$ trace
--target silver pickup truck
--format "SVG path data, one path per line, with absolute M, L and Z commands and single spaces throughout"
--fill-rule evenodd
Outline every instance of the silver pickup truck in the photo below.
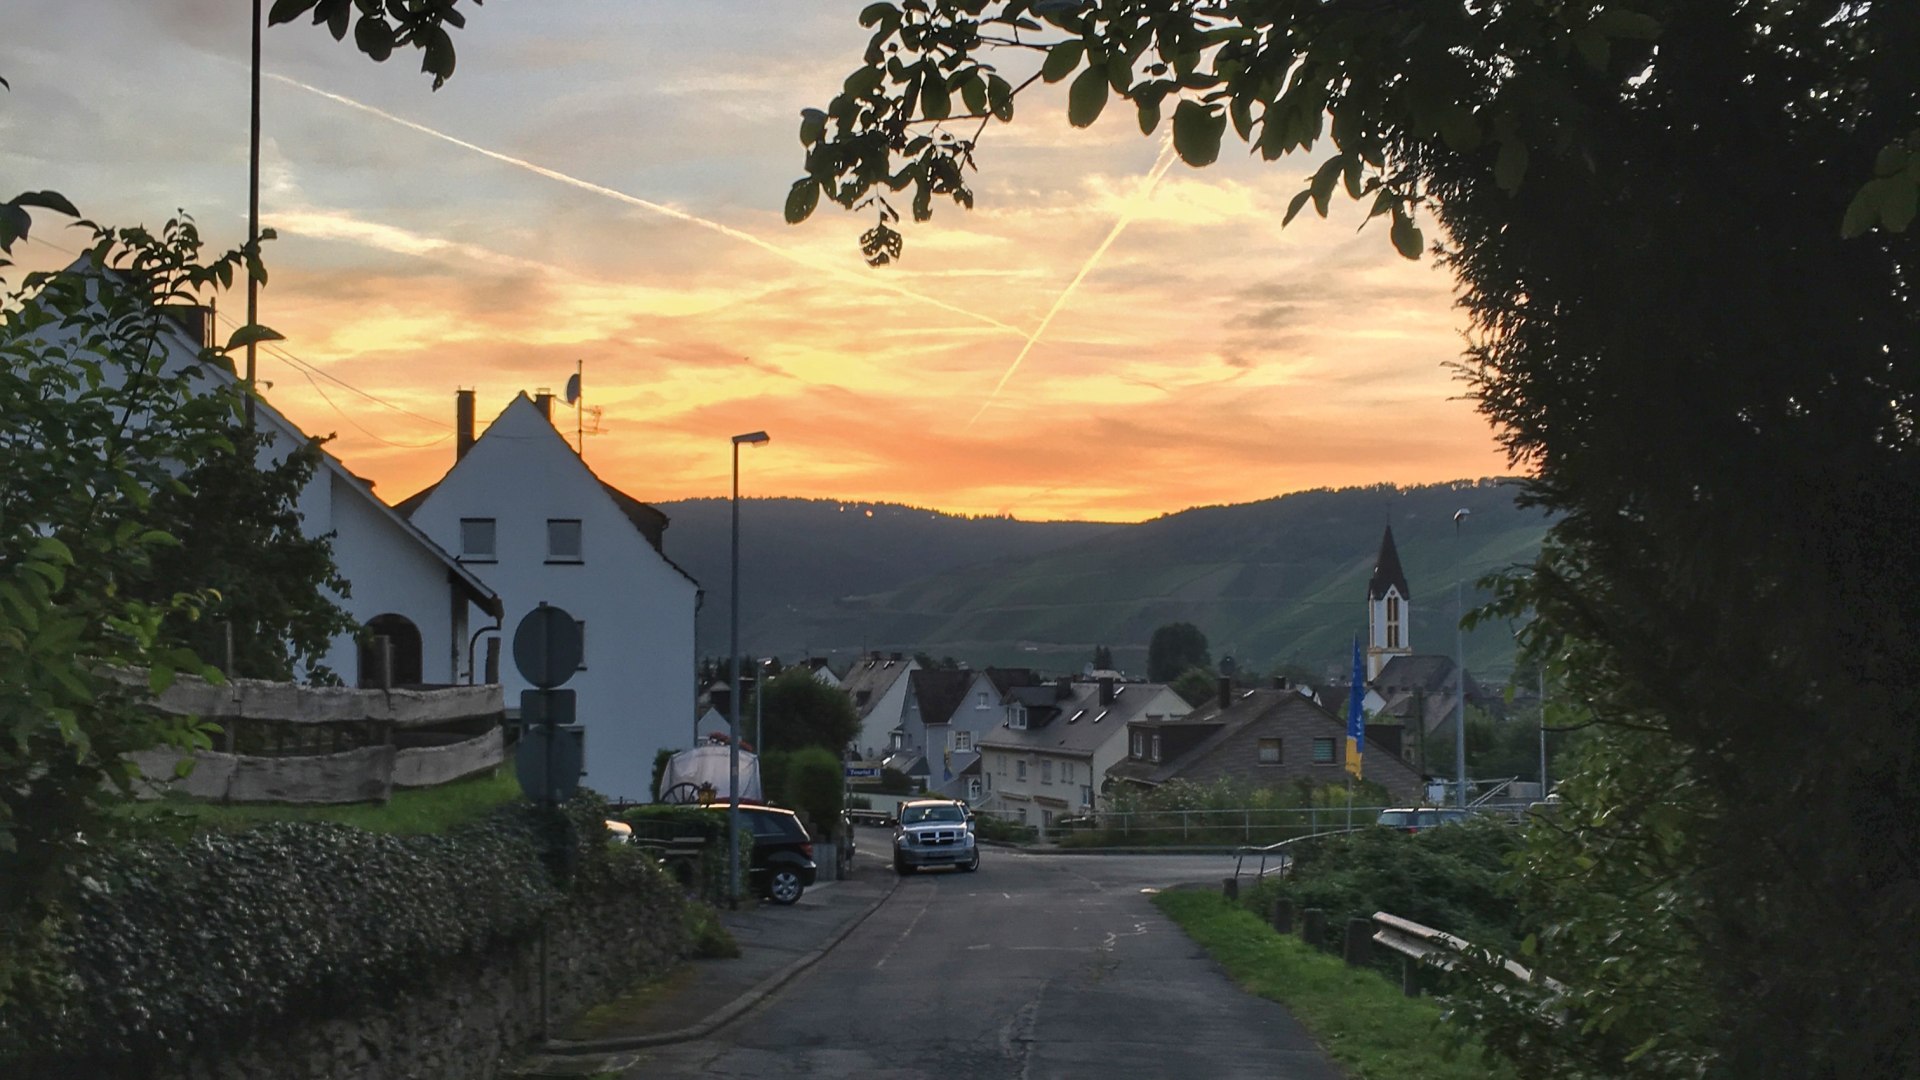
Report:
M 965 871 L 976 871 L 979 866 L 979 851 L 969 812 L 964 804 L 950 800 L 914 800 L 900 804 L 893 841 L 894 847 L 893 861 L 896 874 L 905 875 L 923 867 L 938 866 L 953 866 Z

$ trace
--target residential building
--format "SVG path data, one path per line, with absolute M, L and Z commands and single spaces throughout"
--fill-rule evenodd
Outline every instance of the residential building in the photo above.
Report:
M 302 534 L 308 537 L 329 536 L 335 565 L 349 586 L 348 595 L 331 598 L 370 634 L 363 644 L 354 633 L 335 636 L 321 663 L 347 684 L 363 687 L 444 685 L 486 679 L 485 671 L 474 673 L 469 629 L 496 620 L 501 600 L 487 584 L 375 494 L 371 483 L 355 474 L 322 447 L 318 467 L 295 501 Z M 238 376 L 217 364 L 198 365 L 199 352 L 210 342 L 212 320 L 210 308 L 168 309 L 155 345 L 163 351 L 162 370 L 169 375 L 197 367 L 196 381 L 211 391 L 236 385 Z M 262 396 L 255 395 L 255 426 L 264 439 L 256 460 L 265 468 L 280 462 L 312 439 Z M 69 267 L 66 273 L 93 274 L 85 257 Z M 73 331 L 51 326 L 45 332 L 50 343 Z
M 1291 684 L 1257 689 L 1235 688 L 1223 677 L 1215 698 L 1183 717 L 1142 718 L 1128 724 L 1126 757 L 1104 773 L 1113 783 L 1152 788 L 1178 779 L 1204 785 L 1224 780 L 1246 788 L 1271 788 L 1344 783 L 1347 748 L 1346 721 Z M 1369 725 L 1361 762 L 1364 779 L 1385 786 L 1393 802 L 1420 802 L 1424 796 L 1423 777 L 1399 752 L 1397 725 Z
M 551 395 L 518 395 L 476 439 L 472 390 L 457 395 L 456 461 L 441 480 L 401 504 L 415 525 L 457 554 L 461 563 L 500 593 L 505 609 L 498 631 L 510 640 L 518 621 L 542 602 L 565 610 L 582 626 L 585 659 L 564 688 L 576 692 L 577 721 L 586 729 L 587 785 L 611 798 L 645 800 L 650 794 L 652 764 L 658 748 L 685 748 L 694 729 L 695 695 L 687 677 L 694 668 L 694 620 L 701 593 L 696 582 L 663 554 L 667 516 L 600 480 L 550 423 Z M 518 692 L 530 687 L 509 664 L 501 674 L 510 709 L 518 704 Z
M 887 755 L 894 744 L 894 733 L 904 717 L 908 687 L 907 675 L 920 669 L 916 660 L 899 652 L 884 654 L 876 651 L 857 661 L 841 679 L 841 687 L 851 698 L 862 723 L 854 744 L 863 760 L 877 760 Z
M 1186 702 L 1164 684 L 1120 683 L 1110 679 L 1077 683 L 1063 677 L 1051 683 L 1011 688 L 1006 695 L 1003 724 L 981 741 L 987 808 L 1004 816 L 1045 827 L 1059 816 L 1097 810 L 1103 798 L 1107 771 L 1127 754 L 1127 725 L 1137 719 L 1180 717 L 1191 711 Z
M 921 781 L 928 793 L 951 794 L 971 754 L 965 754 L 956 762 L 955 743 L 949 722 L 975 676 L 967 670 L 921 669 L 907 675 L 907 694 L 900 726 L 896 729 L 894 743 L 886 763 Z
M 943 726 L 929 731 L 943 731 L 945 743 L 935 749 L 952 756 L 954 780 L 930 786 L 930 791 L 966 801 L 976 806 L 984 803 L 989 793 L 986 787 L 991 777 L 981 766 L 980 748 L 984 739 L 1004 725 L 1007 694 L 1015 687 L 1040 685 L 1041 679 L 1031 669 L 989 668 L 973 674 Z M 930 746 L 937 735 L 929 735 Z

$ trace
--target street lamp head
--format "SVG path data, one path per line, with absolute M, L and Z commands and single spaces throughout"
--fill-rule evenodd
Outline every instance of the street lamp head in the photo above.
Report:
M 741 444 L 757 445 L 764 444 L 770 441 L 770 436 L 763 430 L 749 433 L 734 435 L 731 441 L 737 446 Z

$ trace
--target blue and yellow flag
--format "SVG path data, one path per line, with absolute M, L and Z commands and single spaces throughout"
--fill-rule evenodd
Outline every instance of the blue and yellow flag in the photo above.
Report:
M 1366 691 L 1362 653 L 1356 636 L 1353 640 L 1353 660 L 1352 681 L 1347 722 L 1346 770 L 1357 779 L 1362 778 L 1362 760 L 1364 749 L 1364 728 L 1363 699 Z

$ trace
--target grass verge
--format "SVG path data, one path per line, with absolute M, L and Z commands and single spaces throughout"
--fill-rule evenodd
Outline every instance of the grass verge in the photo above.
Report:
M 1441 1008 L 1429 999 L 1404 998 L 1399 988 L 1372 971 L 1348 967 L 1341 959 L 1308 946 L 1295 937 L 1278 934 L 1258 918 L 1212 892 L 1182 890 L 1157 894 L 1152 901 L 1210 954 L 1246 990 L 1284 1005 L 1312 1034 L 1329 1055 L 1362 1080 L 1510 1080 L 1513 1074 L 1498 1062 L 1483 1062 L 1473 1050 L 1448 1056 L 1450 1037 L 1440 1030 Z
M 502 767 L 433 788 L 396 791 L 388 802 L 322 806 L 208 803 L 175 797 L 132 805 L 128 812 L 141 817 L 179 822 L 196 829 L 243 829 L 271 821 L 321 821 L 336 822 L 375 832 L 398 834 L 435 834 L 480 816 L 500 805 L 522 798 L 520 788 L 510 765 Z

